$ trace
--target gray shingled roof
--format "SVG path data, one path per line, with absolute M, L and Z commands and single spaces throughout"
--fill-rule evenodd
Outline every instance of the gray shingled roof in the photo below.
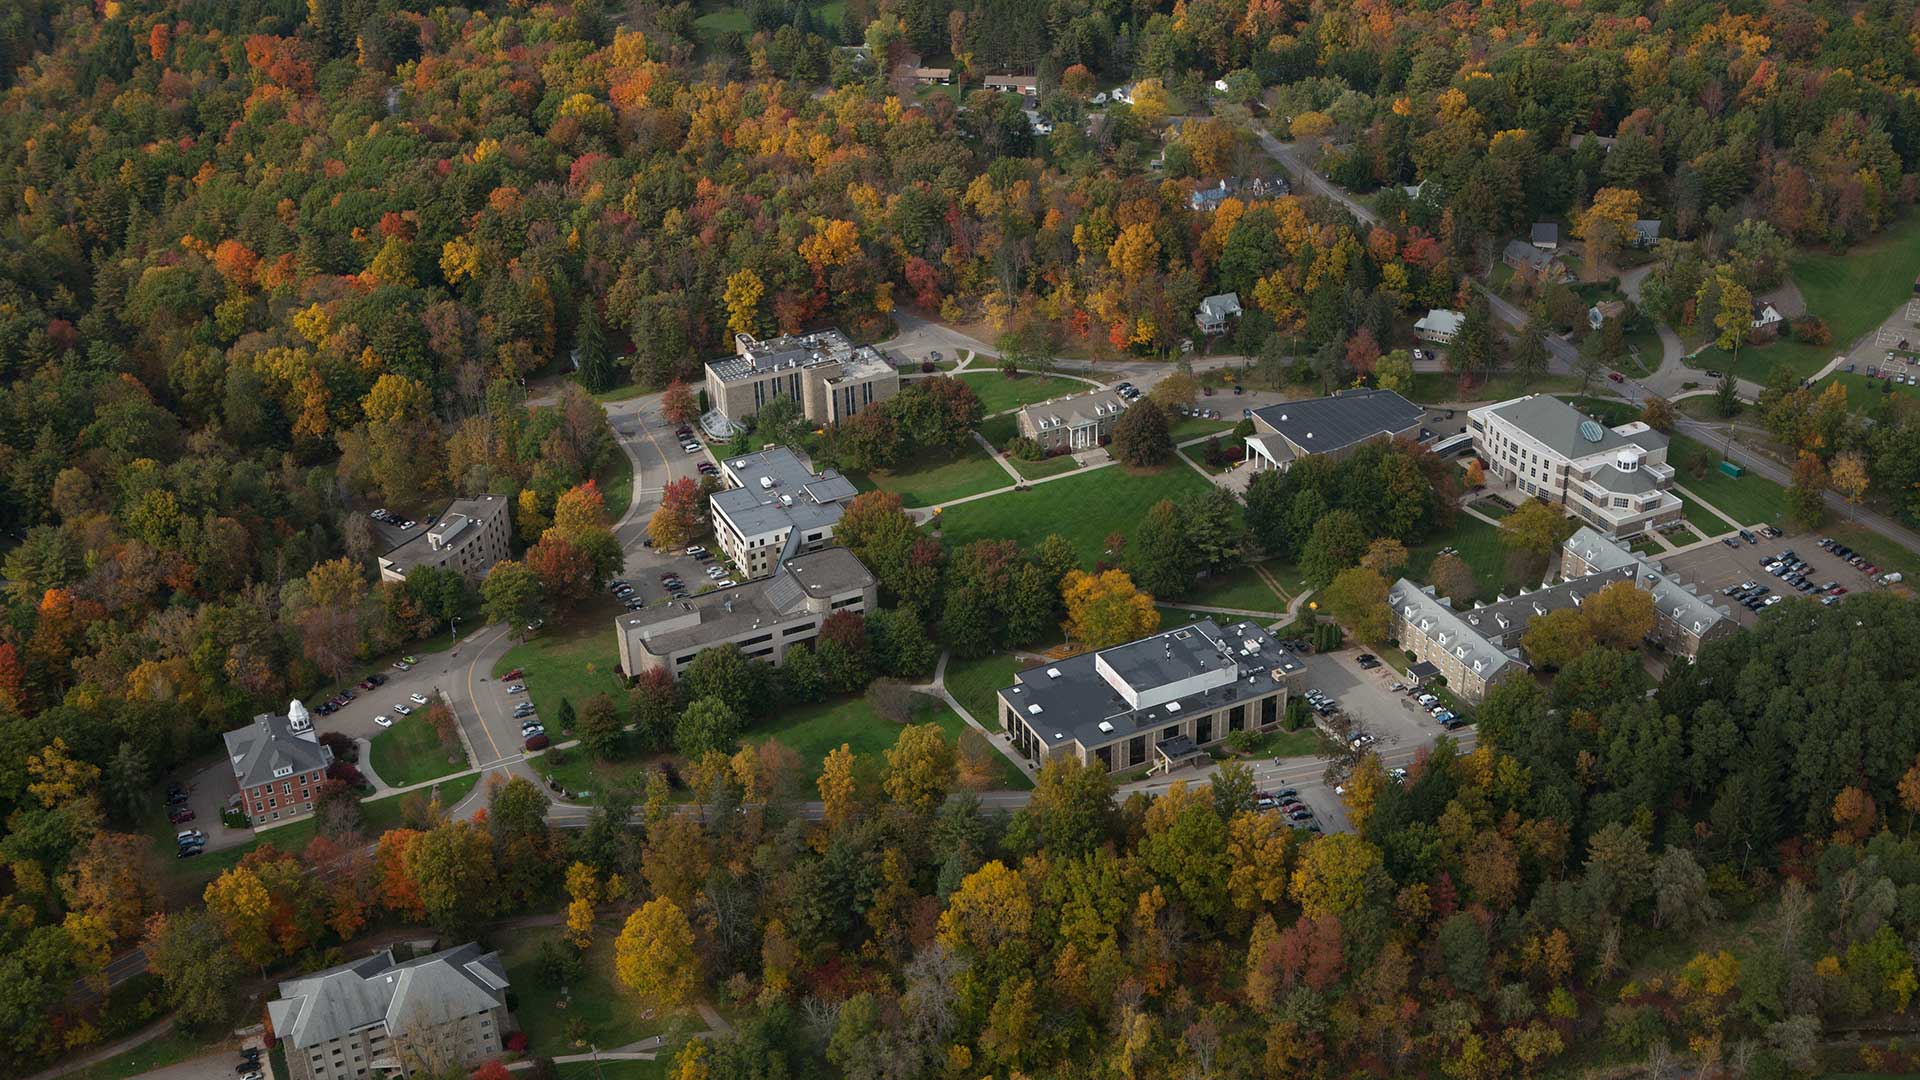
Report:
M 1056 427 L 1065 428 L 1094 424 L 1103 419 L 1115 419 L 1127 409 L 1126 401 L 1112 390 L 1096 389 L 1028 405 L 1021 407 L 1020 412 L 1035 430 L 1051 430 Z
M 1581 427 L 1589 418 L 1558 398 L 1544 394 L 1536 394 L 1506 402 L 1494 408 L 1494 412 L 1523 432 L 1561 456 L 1572 460 L 1638 443 L 1595 421 L 1601 436 L 1598 441 L 1589 441 L 1581 432 Z
M 1395 612 L 1409 622 L 1414 630 L 1451 655 L 1479 678 L 1489 680 L 1509 664 L 1522 663 L 1492 641 L 1480 630 L 1472 626 L 1445 601 L 1437 598 L 1431 585 L 1423 587 L 1401 577 L 1389 591 L 1388 602 Z
M 1394 435 L 1418 426 L 1426 410 L 1390 390 L 1354 390 L 1327 397 L 1294 401 L 1256 409 L 1253 414 L 1265 427 L 1277 432 L 1301 454 L 1335 452 L 1375 437 Z
M 248 787 L 267 782 L 277 776 L 303 773 L 329 765 L 333 760 L 331 750 L 318 742 L 302 705 L 296 700 L 289 705 L 289 712 L 301 718 L 303 723 L 297 726 L 289 716 L 259 714 L 248 726 L 222 734 L 229 760 L 239 786 Z
M 1544 270 L 1556 260 L 1556 254 L 1539 248 L 1528 242 L 1516 239 L 1508 242 L 1504 249 L 1505 258 L 1523 262 L 1536 272 Z
M 485 1011 L 504 1004 L 508 980 L 497 952 L 485 952 L 476 943 L 470 943 L 396 965 L 390 951 L 383 951 L 361 960 L 280 984 L 281 998 L 268 1004 L 274 1032 L 298 1048 L 305 1049 L 383 1022 L 391 1035 L 420 1023 L 436 1023 Z
M 1669 574 L 1662 564 L 1650 560 L 1587 526 L 1580 526 L 1565 543 L 1565 548 L 1577 554 L 1589 565 L 1601 570 L 1631 567 L 1638 586 L 1652 593 L 1658 613 L 1697 634 L 1703 634 L 1717 623 L 1731 617 L 1729 609 L 1716 605 Z
M 1541 222 L 1532 224 L 1530 235 L 1530 239 L 1533 245 L 1539 245 L 1544 243 L 1557 244 L 1558 240 L 1558 225 L 1550 222 Z

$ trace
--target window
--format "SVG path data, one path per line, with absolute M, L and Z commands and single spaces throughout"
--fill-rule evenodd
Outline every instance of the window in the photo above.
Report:
M 856 595 L 842 600 L 836 601 L 832 604 L 832 608 L 836 610 L 848 607 L 863 602 L 865 596 L 861 595 Z
M 1180 726 L 1171 726 L 1163 730 L 1160 736 L 1162 742 L 1178 737 L 1181 732 Z
M 743 647 L 760 644 L 771 640 L 773 636 L 771 631 L 745 640 L 740 643 Z
M 816 624 L 812 622 L 808 622 L 795 626 L 786 628 L 782 632 L 782 637 L 790 637 L 811 632 L 815 629 Z
M 1145 736 L 1137 736 L 1130 740 L 1128 746 L 1128 765 L 1138 765 L 1146 759 Z

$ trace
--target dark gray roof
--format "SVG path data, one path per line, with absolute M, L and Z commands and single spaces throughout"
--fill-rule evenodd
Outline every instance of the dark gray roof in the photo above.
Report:
M 1254 410 L 1260 426 L 1278 432 L 1301 454 L 1334 452 L 1379 436 L 1394 436 L 1418 427 L 1425 410 L 1391 390 L 1353 390 L 1327 397 L 1287 402 Z
M 1490 680 L 1508 664 L 1523 663 L 1483 633 L 1467 624 L 1461 614 L 1454 611 L 1448 602 L 1437 597 L 1432 586 L 1419 586 L 1401 577 L 1389 591 L 1388 602 L 1395 613 L 1410 624 L 1413 632 L 1420 634 L 1437 647 L 1445 650 L 1466 668 L 1483 680 Z
M 508 980 L 497 952 L 484 952 L 478 944 L 470 943 L 396 965 L 390 951 L 382 951 L 364 959 L 280 984 L 281 998 L 268 1004 L 275 1034 L 304 1049 L 383 1022 L 390 1034 L 483 1012 L 504 1004 Z
M 1662 223 L 1660 219 L 1638 219 L 1633 224 L 1633 228 L 1639 239 L 1646 241 L 1653 241 L 1659 238 L 1662 228 Z
M 1565 542 L 1565 548 L 1599 571 L 1628 568 L 1639 587 L 1652 593 L 1658 614 L 1695 634 L 1703 634 L 1730 617 L 1729 609 L 1716 605 L 1667 572 L 1663 564 L 1650 560 L 1587 526 L 1581 526 Z
M 1558 244 L 1558 225 L 1550 222 L 1541 222 L 1532 224 L 1530 235 L 1531 242 L 1535 245 L 1546 244 Z
M 1095 389 L 1021 407 L 1020 411 L 1035 431 L 1041 431 L 1095 424 L 1104 419 L 1115 419 L 1127 410 L 1127 403 L 1117 392 L 1106 389 Z
M 832 363 L 876 361 L 885 364 L 884 356 L 870 346 L 855 346 L 840 330 L 828 329 L 804 335 L 785 335 L 758 341 L 747 335 L 736 335 L 736 354 L 710 361 L 705 366 L 723 382 L 731 382 L 778 370 L 807 368 Z
M 772 576 L 615 617 L 617 631 L 654 656 L 664 656 L 694 646 L 721 642 L 757 626 L 771 626 L 796 619 L 808 598 L 820 600 L 877 584 L 871 572 L 846 548 L 833 546 L 783 559 Z
M 842 504 L 857 495 L 857 489 L 846 477 L 831 468 L 816 475 L 790 448 L 779 447 L 722 460 L 728 477 L 740 485 L 713 494 L 710 504 L 732 521 L 742 535 L 752 536 L 791 526 L 802 531 L 837 523 L 843 511 Z
M 1622 470 L 1611 463 L 1595 470 L 1591 478 L 1593 482 L 1610 492 L 1623 495 L 1640 495 L 1660 490 L 1661 485 L 1647 472 L 1640 469 Z
M 1571 459 L 1583 458 L 1629 445 L 1639 445 L 1599 422 L 1591 422 L 1586 431 L 1598 431 L 1599 439 L 1591 440 L 1581 433 L 1589 418 L 1558 398 L 1545 394 L 1535 394 L 1506 402 L 1492 408 L 1497 415 L 1559 455 Z
M 1558 258 L 1555 253 L 1541 249 L 1526 241 L 1515 239 L 1508 242 L 1504 249 L 1505 257 L 1510 260 L 1523 262 L 1536 271 L 1544 271 Z
M 1208 618 L 1099 652 L 1086 653 L 1017 673 L 1014 686 L 1000 689 L 999 695 L 1049 748 L 1076 743 L 1089 749 L 1155 729 L 1183 716 L 1204 713 L 1273 692 L 1275 682 L 1304 668 L 1297 659 L 1256 622 L 1241 622 L 1223 628 Z
M 239 786 L 248 787 L 267 782 L 277 777 L 302 773 L 328 766 L 333 760 L 331 750 L 318 742 L 306 710 L 296 699 L 289 705 L 289 715 L 259 714 L 248 726 L 223 733 L 229 761 Z
M 1633 575 L 1629 569 L 1623 567 L 1587 575 L 1482 606 L 1460 614 L 1469 628 L 1491 639 L 1497 646 L 1508 647 L 1518 642 L 1518 636 L 1533 619 L 1553 611 L 1578 606 L 1588 596 L 1618 581 L 1632 581 Z

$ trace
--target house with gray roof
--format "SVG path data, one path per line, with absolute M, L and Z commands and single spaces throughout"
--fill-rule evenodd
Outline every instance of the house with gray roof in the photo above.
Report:
M 791 448 L 772 446 L 758 452 L 721 460 L 721 477 L 728 487 L 709 498 L 714 532 L 722 551 L 748 577 L 764 577 L 774 571 L 791 535 L 797 540 L 797 551 L 817 550 L 828 543 L 845 506 L 859 493 L 852 482 L 833 468 L 817 473 Z
M 1530 232 L 1530 242 L 1532 246 L 1544 251 L 1555 251 L 1558 246 L 1559 232 L 1557 223 L 1549 222 L 1537 222 L 1532 225 Z
M 509 982 L 499 955 L 472 943 L 399 963 L 388 949 L 361 960 L 280 984 L 280 997 L 267 1005 L 271 1031 L 284 1048 L 292 1080 L 345 1080 L 465 1070 L 502 1054 L 504 1032 L 510 1024 L 506 999 Z
M 1093 448 L 1102 445 L 1111 435 L 1113 426 L 1128 407 L 1126 400 L 1113 390 L 1097 389 L 1021 407 L 1016 414 L 1016 426 L 1019 434 L 1034 440 L 1045 450 L 1064 449 L 1070 451 Z
M 1295 459 L 1316 453 L 1341 458 L 1362 444 L 1381 439 L 1416 438 L 1426 411 L 1390 389 L 1355 389 L 1320 398 L 1298 400 L 1252 410 L 1254 432 L 1245 439 L 1253 471 L 1286 470 Z
M 1222 627 L 1210 619 L 1202 619 L 1137 640 L 1027 669 L 996 694 L 997 720 L 1018 751 L 1037 764 L 1065 754 L 1116 772 L 1143 766 L 1162 771 L 1191 760 L 1238 730 L 1273 730 L 1285 716 L 1287 696 L 1302 689 L 1305 666 L 1257 622 L 1241 622 Z
M 1671 490 L 1676 472 L 1668 462 L 1668 437 L 1638 421 L 1610 428 L 1551 395 L 1535 394 L 1472 409 L 1468 425 L 1475 451 L 1491 474 L 1527 495 L 1560 505 L 1605 535 L 1627 538 L 1681 519 L 1681 501 Z
M 748 657 L 780 666 L 794 646 L 814 641 L 827 617 L 841 610 L 863 615 L 877 604 L 877 579 L 848 549 L 834 545 L 810 553 L 793 553 L 779 561 L 773 576 L 620 615 L 614 621 L 621 671 L 631 678 L 649 670 L 664 670 L 677 679 L 688 664 L 704 650 L 732 642 Z
M 1502 259 L 1519 276 L 1533 282 L 1549 281 L 1565 283 L 1575 279 L 1555 252 L 1518 239 L 1509 241 L 1503 250 Z
M 1652 247 L 1660 238 L 1662 227 L 1661 219 L 1639 219 L 1634 222 L 1632 227 L 1634 235 L 1630 245 L 1639 248 L 1645 248 Z
M 1486 634 L 1471 624 L 1430 586 L 1420 586 L 1402 577 L 1390 588 L 1387 601 L 1392 613 L 1393 637 L 1415 660 L 1433 665 L 1454 694 L 1469 703 L 1479 704 L 1492 686 L 1505 679 L 1523 675 L 1530 669 L 1516 642 L 1521 627 L 1515 627 L 1515 642 L 1503 645 L 1504 634 Z M 1488 620 L 1487 629 L 1499 629 L 1499 623 Z
M 1244 311 L 1236 292 L 1207 296 L 1200 304 L 1195 316 L 1196 325 L 1203 334 L 1222 334 L 1229 328 L 1231 320 L 1240 318 Z
M 223 733 L 223 740 L 243 809 L 254 827 L 312 813 L 314 795 L 333 760 L 332 750 L 319 742 L 309 712 L 298 699 L 291 701 L 286 715 L 260 714 L 247 726 Z

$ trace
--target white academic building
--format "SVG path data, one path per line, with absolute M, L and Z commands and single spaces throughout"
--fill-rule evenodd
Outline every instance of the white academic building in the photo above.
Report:
M 1681 501 L 1671 490 L 1676 472 L 1668 462 L 1669 437 L 1638 421 L 1609 428 L 1557 398 L 1541 393 L 1484 406 L 1468 413 L 1474 449 L 1492 474 L 1527 495 L 1561 505 L 1604 536 L 1626 538 L 1681 519 Z

